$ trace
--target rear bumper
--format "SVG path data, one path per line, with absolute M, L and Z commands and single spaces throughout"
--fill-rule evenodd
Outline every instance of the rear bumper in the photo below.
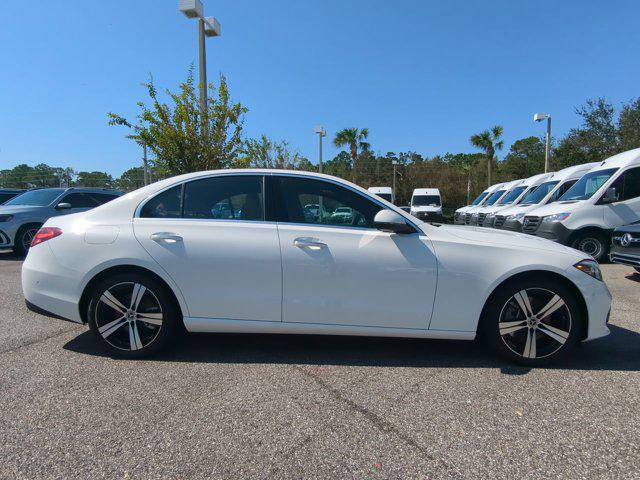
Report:
M 78 280 L 78 272 L 62 266 L 51 252 L 49 245 L 45 244 L 30 249 L 22 268 L 22 288 L 27 305 L 39 313 L 56 318 L 60 318 L 78 323 L 83 323 L 79 313 L 78 303 L 80 298 Z

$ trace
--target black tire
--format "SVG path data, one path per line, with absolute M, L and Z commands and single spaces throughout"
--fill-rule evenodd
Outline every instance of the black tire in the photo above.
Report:
M 581 233 L 574 239 L 571 246 L 576 249 L 581 251 L 593 257 L 596 261 L 600 262 L 606 259 L 609 249 L 610 240 L 607 236 L 600 232 L 594 231 L 586 231 L 588 232 Z
M 154 354 L 166 348 L 172 342 L 176 341 L 181 331 L 181 314 L 173 296 L 165 285 L 150 277 L 136 272 L 115 274 L 100 281 L 93 288 L 88 307 L 88 323 L 98 342 L 116 356 L 127 358 L 143 358 Z M 136 308 L 133 298 L 135 294 L 141 293 L 137 295 L 138 303 Z M 117 301 L 114 307 L 113 297 Z
M 14 246 L 12 250 L 16 255 L 21 256 L 25 256 L 29 249 L 30 244 L 33 237 L 38 230 L 41 226 L 41 224 L 27 224 L 20 227 L 17 232 L 14 241 Z
M 583 326 L 582 309 L 572 290 L 555 279 L 541 276 L 534 278 L 517 280 L 503 285 L 489 298 L 481 324 L 479 332 L 493 350 L 513 361 L 528 366 L 539 366 L 563 359 L 575 346 L 581 337 Z M 552 310 L 549 316 L 538 317 L 524 314 L 529 304 L 536 315 L 547 310 Z M 515 297 L 524 291 L 528 297 Z

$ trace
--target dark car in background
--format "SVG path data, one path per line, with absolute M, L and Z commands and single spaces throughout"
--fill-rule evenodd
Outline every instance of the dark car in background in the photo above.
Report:
M 6 202 L 16 196 L 26 191 L 22 189 L 0 188 L 0 205 L 4 204 Z
M 610 252 L 610 260 L 615 263 L 625 264 L 633 267 L 640 274 L 640 221 L 635 223 L 616 228 L 612 235 L 612 242 Z
M 111 189 L 74 187 L 75 188 L 48 188 L 29 190 L 12 198 L 0 206 L 0 248 L 12 248 L 17 255 L 24 255 L 29 248 L 33 237 L 40 227 L 51 217 L 86 211 L 96 207 L 121 196 L 123 192 Z

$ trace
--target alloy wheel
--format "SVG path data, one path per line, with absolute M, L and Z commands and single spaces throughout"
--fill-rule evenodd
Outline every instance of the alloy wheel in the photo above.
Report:
M 553 291 L 541 288 L 527 288 L 517 292 L 507 300 L 501 310 L 498 325 L 501 339 L 513 353 L 527 359 L 540 359 L 554 354 L 563 348 L 569 337 L 572 326 L 571 312 L 563 299 Z
M 117 349 L 130 351 L 139 350 L 151 344 L 158 336 L 163 325 L 164 316 L 160 302 L 154 292 L 140 283 L 130 282 L 123 282 L 114 285 L 105 290 L 100 297 L 95 310 L 95 321 L 98 332 L 106 342 Z
M 37 227 L 36 229 L 29 229 L 24 232 L 21 239 L 22 243 L 22 246 L 25 252 L 29 250 L 32 241 L 34 237 L 38 231 Z

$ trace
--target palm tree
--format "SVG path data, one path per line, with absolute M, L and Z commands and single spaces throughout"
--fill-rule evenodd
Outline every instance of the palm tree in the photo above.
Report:
M 337 132 L 333 141 L 334 146 L 338 148 L 345 146 L 349 147 L 349 153 L 352 163 L 352 181 L 357 184 L 358 174 L 358 159 L 359 155 L 358 151 L 364 152 L 369 150 L 370 144 L 364 141 L 368 138 L 369 133 L 367 128 L 360 129 L 354 128 L 346 128 L 338 132 Z
M 489 130 L 486 130 L 479 134 L 472 135 L 469 140 L 473 146 L 484 151 L 486 155 L 488 164 L 488 183 L 490 187 L 492 183 L 493 160 L 497 150 L 502 150 L 504 143 L 501 137 L 503 133 L 503 126 L 496 125 Z

